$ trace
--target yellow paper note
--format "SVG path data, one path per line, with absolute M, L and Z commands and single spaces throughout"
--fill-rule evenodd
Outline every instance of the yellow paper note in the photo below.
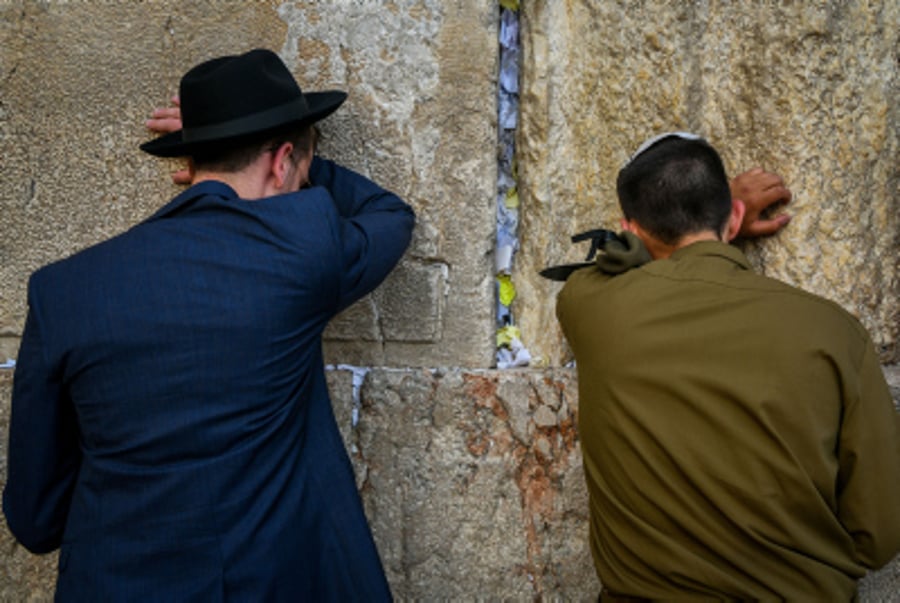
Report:
M 504 202 L 505 206 L 510 209 L 514 209 L 519 207 L 519 198 L 517 192 L 517 187 L 513 187 L 507 190 Z
M 509 347 L 514 339 L 521 339 L 521 334 L 518 327 L 512 325 L 509 325 L 497 330 L 497 347 Z
M 509 275 L 502 275 L 497 277 L 497 279 L 499 286 L 499 300 L 502 305 L 509 307 L 516 296 L 516 290 L 514 284 L 513 284 Z

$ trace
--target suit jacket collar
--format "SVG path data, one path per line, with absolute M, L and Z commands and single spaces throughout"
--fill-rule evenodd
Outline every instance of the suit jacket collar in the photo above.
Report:
M 187 208 L 197 200 L 203 197 L 214 196 L 226 201 L 238 199 L 237 193 L 228 185 L 220 181 L 208 180 L 194 185 L 184 191 L 148 218 L 145 222 L 148 222 L 167 217 Z

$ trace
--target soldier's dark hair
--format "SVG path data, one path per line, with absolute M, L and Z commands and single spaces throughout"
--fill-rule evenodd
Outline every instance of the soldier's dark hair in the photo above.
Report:
M 627 219 L 633 219 L 653 236 L 666 244 L 676 245 L 684 236 L 708 230 L 720 233 L 724 228 L 731 212 L 731 196 L 728 179 L 721 158 L 712 146 L 702 139 L 688 140 L 673 136 L 660 140 L 632 159 L 619 173 L 617 180 L 617 192 L 622 210 Z

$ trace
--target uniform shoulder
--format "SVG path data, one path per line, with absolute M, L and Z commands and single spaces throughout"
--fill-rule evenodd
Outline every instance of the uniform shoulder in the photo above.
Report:
M 822 295 L 768 276 L 755 275 L 772 293 L 780 296 L 789 315 L 799 317 L 806 321 L 817 322 L 821 329 L 830 329 L 842 327 L 853 333 L 862 340 L 869 340 L 868 332 L 859 319 L 846 308 L 837 302 Z

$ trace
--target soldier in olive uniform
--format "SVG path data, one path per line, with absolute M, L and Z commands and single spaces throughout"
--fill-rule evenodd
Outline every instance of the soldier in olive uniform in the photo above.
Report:
M 762 224 L 760 208 L 788 194 L 778 179 L 764 196 L 743 203 L 740 187 L 730 186 L 718 153 L 700 137 L 678 133 L 650 139 L 620 172 L 617 185 L 625 233 L 607 238 L 605 250 L 595 262 L 572 271 L 558 298 L 557 315 L 576 357 L 579 387 L 579 423 L 590 502 L 590 543 L 605 600 L 654 599 L 851 600 L 865 571 L 887 564 L 900 549 L 900 426 L 873 342 L 858 321 L 836 304 L 754 272 L 742 252 L 727 243 L 738 234 L 763 234 L 777 230 L 786 222 Z M 756 170 L 757 179 L 775 176 Z

